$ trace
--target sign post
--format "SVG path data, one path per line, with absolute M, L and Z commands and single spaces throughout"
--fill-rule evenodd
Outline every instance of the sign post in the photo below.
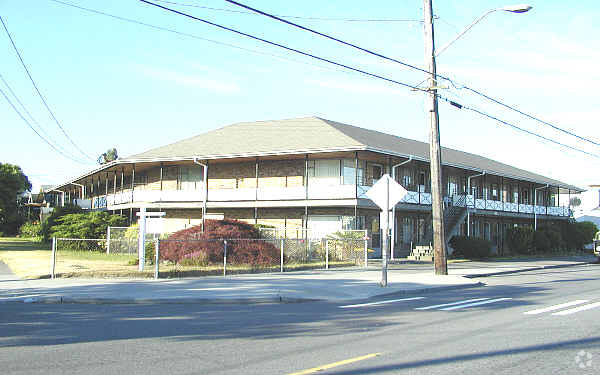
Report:
M 383 229 L 382 245 L 382 272 L 381 287 L 387 287 L 387 262 L 389 243 L 389 219 L 390 209 L 396 205 L 407 194 L 407 190 L 405 189 L 387 174 L 385 174 L 368 190 L 366 194 L 368 198 L 372 200 L 376 205 L 382 209 L 381 221 L 383 221 L 382 225 Z
M 139 212 L 135 214 L 140 218 L 139 223 L 138 249 L 138 258 L 139 260 L 138 269 L 140 272 L 144 270 L 145 258 L 145 245 L 146 223 L 146 217 L 161 217 L 165 216 L 166 212 L 147 212 L 145 207 L 141 207 Z

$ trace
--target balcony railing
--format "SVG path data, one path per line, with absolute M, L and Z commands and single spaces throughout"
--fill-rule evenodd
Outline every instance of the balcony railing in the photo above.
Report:
M 309 185 L 308 190 L 303 186 L 291 187 L 276 187 L 208 190 L 208 200 L 213 202 L 226 201 L 251 201 L 255 200 L 264 201 L 317 199 L 354 199 L 357 193 L 359 198 L 365 198 L 370 186 L 340 185 Z M 118 205 L 136 202 L 203 202 L 206 192 L 202 189 L 198 190 L 128 190 L 83 200 L 78 199 L 73 202 L 85 209 L 100 209 Z M 494 200 L 476 198 L 472 195 L 464 195 L 456 194 L 450 200 L 452 204 L 478 209 L 531 214 L 546 215 L 569 217 L 572 212 L 566 207 L 553 207 L 505 202 Z M 408 191 L 407 195 L 399 203 L 423 205 L 431 205 L 432 199 L 431 193 L 412 191 Z

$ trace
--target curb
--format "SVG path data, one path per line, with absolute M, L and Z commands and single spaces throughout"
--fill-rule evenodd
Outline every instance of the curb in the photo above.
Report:
M 412 289 L 402 290 L 392 292 L 388 292 L 374 295 L 367 298 L 390 296 L 399 295 L 421 294 L 428 293 L 432 293 L 444 291 L 472 288 L 485 286 L 486 284 L 482 282 L 479 282 L 471 284 L 454 285 L 444 286 L 439 286 L 423 288 Z
M 287 297 L 283 296 L 271 297 L 235 298 L 228 299 L 224 298 L 159 298 L 155 299 L 149 298 L 100 298 L 80 297 L 58 296 L 50 297 L 34 297 L 20 298 L 4 301 L 0 301 L 0 303 L 25 303 L 48 304 L 135 304 L 140 305 L 163 304 L 218 304 L 222 305 L 237 304 L 258 304 L 281 303 L 299 303 L 306 302 L 323 301 L 322 299 Z
M 519 273 L 526 272 L 543 270 L 548 269 L 553 269 L 564 268 L 582 265 L 595 264 L 592 262 L 576 262 L 578 263 L 556 265 L 540 266 L 530 268 L 513 270 L 492 272 L 488 273 L 475 274 L 463 275 L 463 277 L 468 278 L 473 278 L 486 277 L 500 275 Z

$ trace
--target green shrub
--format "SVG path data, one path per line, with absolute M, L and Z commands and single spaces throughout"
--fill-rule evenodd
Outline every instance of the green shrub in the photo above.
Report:
M 26 222 L 21 226 L 19 231 L 21 236 L 24 237 L 29 238 L 37 242 L 41 242 L 43 238 L 42 231 L 42 227 L 40 223 L 36 222 Z
M 454 254 L 457 256 L 461 256 L 469 259 L 476 258 L 488 258 L 491 254 L 491 249 L 492 243 L 488 240 L 471 237 L 463 236 L 454 236 L 450 239 L 449 244 L 454 250 Z
M 528 227 L 514 227 L 508 229 L 506 233 L 506 242 L 509 248 L 514 252 L 520 254 L 531 254 L 535 251 L 534 244 L 534 232 L 532 228 Z
M 564 242 L 562 236 L 560 228 L 553 226 L 545 226 L 537 229 L 534 234 L 533 243 L 536 253 L 540 253 L 557 252 L 561 250 L 564 246 Z
M 107 226 L 125 226 L 127 219 L 118 215 L 112 215 L 107 212 L 90 212 L 88 213 L 67 214 L 56 219 L 54 224 L 49 232 L 50 237 L 69 238 L 92 239 L 97 239 L 106 238 Z
M 83 209 L 77 205 L 68 204 L 60 207 L 55 207 L 51 214 L 46 219 L 42 224 L 42 236 L 44 241 L 50 241 L 51 237 L 52 237 L 51 232 L 53 228 L 57 223 L 57 221 L 64 216 L 69 214 L 82 213 Z
M 560 231 L 564 242 L 564 246 L 569 250 L 580 250 L 587 244 L 592 242 L 598 229 L 594 223 L 585 221 L 586 222 L 575 222 L 573 219 L 559 224 Z

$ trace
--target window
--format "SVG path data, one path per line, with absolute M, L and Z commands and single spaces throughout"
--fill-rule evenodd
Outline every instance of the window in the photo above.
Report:
M 373 182 L 374 183 L 381 178 L 382 174 L 382 169 L 383 169 L 381 165 L 371 165 L 371 175 Z
M 203 175 L 201 166 L 179 166 L 178 185 L 178 190 L 198 190 L 202 188 L 203 184 Z
M 426 173 L 423 171 L 419 171 L 418 174 L 418 191 L 421 192 L 425 192 L 425 187 Z
M 459 188 L 458 182 L 458 178 L 455 176 L 449 176 L 448 181 L 448 196 L 452 196 L 458 194 Z
M 410 191 L 410 187 L 413 185 L 413 181 L 412 170 L 408 168 L 404 168 L 402 171 L 402 176 L 401 183 L 403 187 Z
M 471 187 L 471 194 L 475 199 L 479 199 L 479 186 L 475 183 L 472 182 Z
M 523 189 L 522 194 L 522 203 L 525 204 L 529 204 L 529 191 L 527 189 Z
M 340 184 L 341 174 L 340 168 L 340 164 L 341 164 L 339 159 L 332 160 L 328 159 L 321 159 L 317 160 L 310 160 L 308 163 L 308 175 L 311 180 L 313 184 L 326 185 L 336 185 Z
M 496 184 L 491 184 L 491 199 L 496 201 L 499 200 L 499 194 L 498 185 Z
M 512 199 L 512 203 L 519 203 L 519 187 L 515 185 L 514 187 L 513 185 L 512 193 L 513 197 Z
M 343 184 L 348 185 L 354 185 L 356 182 L 355 165 L 356 161 L 352 159 L 344 159 L 343 162 L 342 174 Z M 358 161 L 358 183 L 361 184 L 363 183 L 364 173 L 364 161 Z

